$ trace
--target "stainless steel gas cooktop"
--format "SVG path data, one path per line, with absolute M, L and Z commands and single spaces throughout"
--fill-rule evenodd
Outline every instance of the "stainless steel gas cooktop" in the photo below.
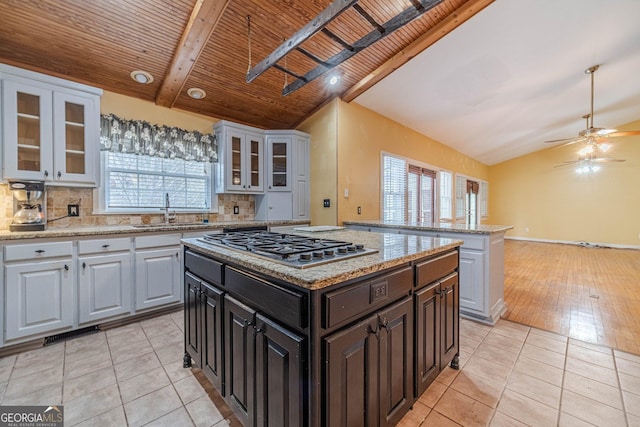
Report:
M 365 248 L 360 244 L 354 244 L 349 242 L 264 231 L 237 231 L 218 234 L 206 234 L 198 239 L 203 242 L 257 255 L 277 262 L 286 265 L 298 268 L 305 268 L 369 254 L 376 253 L 378 250 Z

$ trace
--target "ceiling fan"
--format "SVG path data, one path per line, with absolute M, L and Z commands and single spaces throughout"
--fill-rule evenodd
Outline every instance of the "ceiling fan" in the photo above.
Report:
M 626 161 L 622 159 L 618 159 L 607 157 L 605 158 L 597 157 L 597 153 L 593 151 L 589 153 L 585 154 L 581 154 L 578 160 L 561 162 L 561 164 L 554 166 L 557 167 L 561 167 L 565 166 L 576 165 L 576 172 L 580 174 L 587 173 L 592 173 L 596 172 L 601 169 L 599 163 L 620 162 Z
M 587 122 L 587 128 L 579 132 L 577 137 L 561 139 L 557 140 L 545 141 L 545 143 L 549 143 L 566 142 L 560 147 L 580 142 L 586 142 L 587 146 L 582 150 L 588 150 L 579 154 L 585 155 L 591 152 L 596 151 L 606 152 L 611 146 L 606 142 L 610 138 L 634 135 L 640 135 L 640 130 L 636 131 L 617 131 L 616 129 L 600 128 L 593 127 L 594 111 L 594 75 L 601 65 L 595 65 L 585 70 L 585 73 L 591 75 L 591 95 L 590 114 L 583 116 Z

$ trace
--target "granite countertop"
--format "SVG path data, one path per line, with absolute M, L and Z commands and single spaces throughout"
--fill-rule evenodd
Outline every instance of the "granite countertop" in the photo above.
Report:
M 26 231 L 14 232 L 7 230 L 0 230 L 0 241 L 8 241 L 47 238 L 60 238 L 105 235 L 118 235 L 147 233 L 158 232 L 176 232 L 199 231 L 205 232 L 230 227 L 275 226 L 291 226 L 309 224 L 308 220 L 304 221 L 252 221 L 230 222 L 190 223 L 182 223 L 126 225 L 95 226 L 87 227 L 50 227 L 43 231 Z
M 283 265 L 273 261 L 239 251 L 205 243 L 195 239 L 183 239 L 182 244 L 225 261 L 229 261 L 252 270 L 310 290 L 319 289 L 426 257 L 449 250 L 462 244 L 461 240 L 411 235 L 377 233 L 349 230 L 338 231 L 309 233 L 296 231 L 292 233 L 308 236 L 359 243 L 370 249 L 378 249 L 377 253 L 352 258 L 302 269 Z
M 471 225 L 452 223 L 440 223 L 408 222 L 377 220 L 364 220 L 362 221 L 344 221 L 344 225 L 370 226 L 375 227 L 384 227 L 402 229 L 410 229 L 422 231 L 434 231 L 458 233 L 473 234 L 489 234 L 502 233 L 513 228 L 513 226 L 499 225 L 489 225 L 483 224 L 475 225 Z

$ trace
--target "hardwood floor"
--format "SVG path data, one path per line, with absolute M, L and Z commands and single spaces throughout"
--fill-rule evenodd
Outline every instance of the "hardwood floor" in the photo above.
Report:
M 503 318 L 508 320 L 554 332 L 577 339 L 607 346 L 640 355 L 640 250 L 600 248 L 510 240 L 505 240 L 505 301 L 508 309 Z

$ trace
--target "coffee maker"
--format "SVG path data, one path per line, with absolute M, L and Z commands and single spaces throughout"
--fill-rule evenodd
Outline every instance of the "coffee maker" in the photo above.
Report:
M 12 192 L 13 196 L 13 218 L 12 222 L 9 226 L 10 231 L 37 231 L 44 230 L 46 225 L 46 203 L 45 186 L 43 181 L 9 181 L 9 188 Z

